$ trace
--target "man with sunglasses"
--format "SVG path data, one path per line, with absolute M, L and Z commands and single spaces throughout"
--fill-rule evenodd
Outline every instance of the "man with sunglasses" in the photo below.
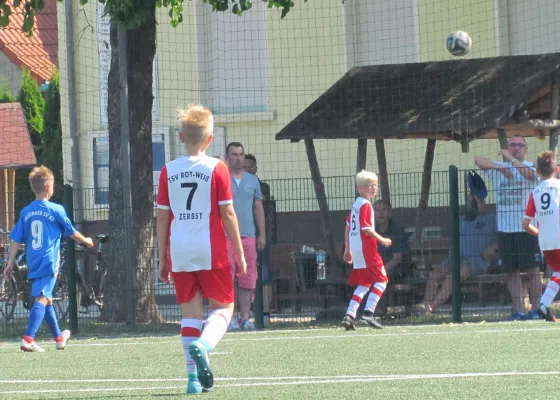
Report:
M 524 137 L 515 135 L 509 138 L 507 148 L 500 151 L 505 161 L 495 161 L 482 157 L 475 157 L 474 161 L 477 167 L 481 168 L 492 181 L 493 188 L 496 193 L 496 208 L 499 254 L 499 265 L 507 275 L 507 284 L 512 300 L 512 320 L 522 320 L 538 318 L 535 311 L 539 304 L 542 287 L 539 267 L 536 262 L 536 256 L 539 252 L 537 239 L 523 231 L 522 224 L 524 209 L 532 190 L 537 184 L 537 176 L 533 163 L 526 160 L 527 144 Z M 520 271 L 526 272 L 529 280 L 529 295 L 532 306 L 530 313 L 524 314 L 524 299 Z

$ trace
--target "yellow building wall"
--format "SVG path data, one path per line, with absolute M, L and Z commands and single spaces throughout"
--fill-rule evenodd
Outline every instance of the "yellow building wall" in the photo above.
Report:
M 319 2 L 298 3 L 285 19 L 280 19 L 280 10 L 267 9 L 267 38 L 269 93 L 269 110 L 273 112 L 272 120 L 266 113 L 256 113 L 237 123 L 231 115 L 216 115 L 217 125 L 225 128 L 226 142 L 239 141 L 245 145 L 246 151 L 255 154 L 259 161 L 259 176 L 270 182 L 276 198 L 288 199 L 280 204 L 281 210 L 317 209 L 312 186 L 304 182 L 274 183 L 279 179 L 310 178 L 309 169 L 303 142 L 275 141 L 275 134 L 340 78 L 345 72 L 344 20 L 341 0 L 326 0 Z M 200 100 L 195 49 L 195 36 L 192 4 L 185 4 L 184 22 L 176 28 L 169 26 L 167 10 L 158 10 L 158 28 L 157 37 L 159 121 L 153 124 L 171 127 L 171 137 L 175 126 L 175 109 Z M 453 1 L 417 0 L 420 61 L 432 61 L 452 58 L 444 47 L 448 32 L 460 29 L 468 32 L 473 38 L 473 51 L 468 57 L 494 57 L 496 48 L 493 0 L 459 0 Z M 81 178 L 83 187 L 93 187 L 92 154 L 89 132 L 107 129 L 100 125 L 99 107 L 98 52 L 96 37 L 96 2 L 90 1 L 86 6 L 75 6 L 74 19 L 78 131 L 81 154 Z M 419 173 L 423 168 L 426 140 L 386 140 L 388 173 L 402 173 L 402 177 L 394 178 L 393 195 L 395 206 L 415 206 L 416 197 L 404 194 L 419 192 Z M 322 175 L 326 177 L 347 176 L 355 173 L 357 140 L 317 140 L 315 144 Z M 460 145 L 453 142 L 437 142 L 433 171 L 444 171 L 437 176 L 443 176 L 451 163 L 463 168 L 473 168 L 472 158 L 477 154 L 497 159 L 498 141 L 481 140 L 473 143 L 469 154 L 461 153 Z M 64 5 L 59 2 L 59 52 L 63 116 L 65 179 L 71 181 L 71 169 L 67 88 Z M 336 186 L 327 187 L 334 208 L 349 208 L 347 196 L 353 189 L 339 181 Z M 431 204 L 445 202 L 445 187 L 434 178 L 434 194 Z M 378 171 L 374 142 L 369 141 L 367 169 Z M 547 144 L 530 142 L 530 155 L 534 155 Z M 413 172 L 418 173 L 418 188 L 410 177 Z M 171 142 L 171 157 L 176 156 L 176 142 Z M 86 206 L 93 204 L 90 198 Z

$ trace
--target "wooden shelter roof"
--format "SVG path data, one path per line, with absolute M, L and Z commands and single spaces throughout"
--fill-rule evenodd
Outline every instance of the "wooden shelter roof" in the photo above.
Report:
M 535 122 L 530 118 L 541 118 L 549 114 L 551 82 L 557 77 L 560 66 L 560 53 L 540 55 L 512 56 L 472 59 L 460 59 L 447 61 L 354 67 L 276 135 L 276 140 L 328 139 L 380 139 L 429 138 L 467 142 L 482 137 L 496 137 L 496 128 L 501 127 L 513 130 L 525 130 L 524 134 L 531 135 L 536 128 L 543 128 L 541 120 Z
M 34 166 L 37 162 L 22 109 L 20 103 L 5 103 L 0 105 L 0 141 L 1 145 L 0 158 L 0 169 L 13 169 Z

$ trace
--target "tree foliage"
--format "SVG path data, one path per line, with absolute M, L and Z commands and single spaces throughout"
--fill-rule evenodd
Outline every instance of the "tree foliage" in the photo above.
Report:
M 63 159 L 61 156 L 63 152 L 62 143 L 61 108 L 59 75 L 57 70 L 52 76 L 46 96 L 46 100 L 44 116 L 44 129 L 42 137 L 42 149 L 41 156 L 39 163 L 49 167 L 53 172 L 55 183 L 55 192 L 51 200 L 59 203 L 63 203 Z
M 22 76 L 22 82 L 19 93 L 18 100 L 21 104 L 28 127 L 32 142 L 34 146 L 41 146 L 41 137 L 44 127 L 44 119 L 45 101 L 38 85 L 27 69 L 23 69 Z
M 97 0 L 101 3 L 105 5 L 105 12 L 116 22 L 124 24 L 128 29 L 137 27 L 147 18 L 153 13 L 151 0 Z M 24 21 L 21 29 L 30 36 L 32 35 L 35 22 L 35 15 L 44 9 L 45 0 L 13 0 L 13 7 L 19 7 L 23 1 L 24 7 Z M 252 0 L 203 0 L 203 2 L 210 5 L 213 11 L 224 12 L 230 10 L 235 14 L 241 16 L 243 12 L 249 10 L 252 6 Z M 186 0 L 155 0 L 157 7 L 169 9 L 170 24 L 175 27 L 183 21 L 183 6 Z M 281 9 L 281 18 L 284 18 L 295 5 L 295 0 L 266 0 L 268 8 L 276 8 Z M 11 9 L 8 4 L 8 0 L 0 0 L 0 27 L 8 26 Z M 79 0 L 81 5 L 87 4 L 89 0 Z M 64 0 L 58 0 L 60 3 Z
M 22 72 L 22 81 L 18 96 L 18 100 L 21 105 L 37 160 L 41 160 L 42 148 L 42 136 L 44 128 L 44 119 L 45 101 L 37 83 L 33 78 L 28 70 L 24 69 Z M 15 195 L 14 204 L 16 215 L 30 202 L 34 200 L 34 196 L 29 185 L 28 177 L 30 170 L 26 168 L 16 170 L 15 183 Z
M 5 79 L 1 81 L 0 92 L 0 103 L 8 103 L 15 102 L 15 99 L 10 90 L 6 79 Z

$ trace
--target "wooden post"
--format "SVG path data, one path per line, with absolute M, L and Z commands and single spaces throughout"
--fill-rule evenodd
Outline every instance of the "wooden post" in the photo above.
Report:
M 0 225 L 2 225 L 2 230 L 6 231 L 10 230 L 8 219 L 8 198 L 9 194 L 8 183 L 8 173 L 7 169 L 2 169 L 0 172 L 0 191 L 1 195 L 0 200 Z
M 558 111 L 560 96 L 559 84 L 557 82 L 553 82 L 551 88 L 551 94 L 550 119 L 558 120 Z M 557 129 L 550 129 L 549 146 L 549 150 L 554 151 L 556 155 L 558 143 Z
M 12 229 L 14 226 L 16 221 L 15 210 L 15 179 L 16 169 L 11 169 L 7 171 L 8 179 L 8 202 L 7 200 L 8 208 L 8 216 L 7 220 L 8 224 L 8 229 Z
M 508 141 L 507 136 L 505 129 L 501 128 L 498 128 L 497 131 L 500 147 L 502 150 L 507 149 L 508 145 Z
M 357 159 L 356 170 L 357 173 L 366 168 L 367 156 L 367 139 L 358 139 L 357 155 Z
M 384 201 L 390 202 L 390 188 L 389 184 L 388 175 L 386 155 L 384 143 L 384 139 L 376 139 L 375 141 L 377 157 L 378 165 L 380 186 L 381 192 L 381 196 Z
M 367 139 L 358 139 L 357 156 L 356 169 L 356 173 L 357 173 L 366 168 L 367 158 Z M 358 198 L 359 194 L 356 187 L 355 192 L 355 196 Z
M 426 210 L 428 205 L 431 182 L 431 176 L 433 164 L 436 143 L 436 139 L 428 139 L 426 149 L 422 178 L 420 198 L 417 210 L 415 224 L 415 242 L 417 248 L 422 236 L 421 225 L 421 217 Z
M 327 243 L 329 256 L 328 265 L 329 269 L 334 272 L 335 275 L 340 275 L 341 273 L 338 268 L 336 268 L 338 258 L 339 259 L 334 240 L 331 224 L 330 214 L 326 194 L 317 159 L 313 139 L 304 139 L 307 156 L 316 196 L 319 206 L 323 222 L 325 232 L 324 232 Z

